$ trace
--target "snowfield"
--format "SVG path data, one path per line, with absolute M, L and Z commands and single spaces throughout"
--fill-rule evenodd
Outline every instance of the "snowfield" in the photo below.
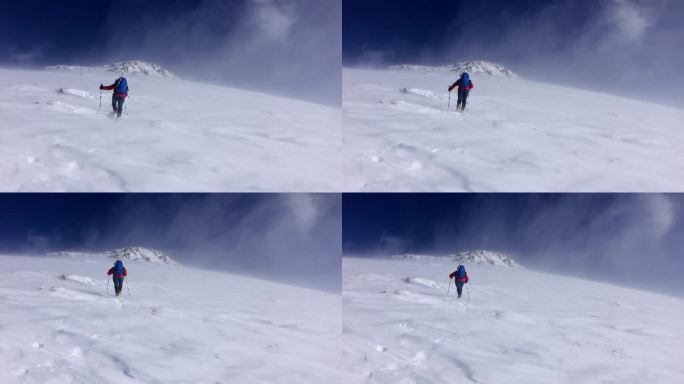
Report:
M 341 181 L 341 109 L 258 93 L 180 80 L 161 68 L 131 63 L 92 68 L 62 66 L 40 71 L 0 69 L 0 190 L 7 191 L 245 191 L 311 192 L 340 190 Z M 111 113 L 111 91 L 102 92 L 102 109 L 99 109 L 99 83 L 111 84 L 119 74 L 117 70 L 126 70 L 130 91 L 123 117 L 118 121 Z
M 340 367 L 341 296 L 247 277 L 167 265 L 162 262 L 128 261 L 129 285 L 117 299 L 110 281 L 108 293 L 106 271 L 113 265 L 111 258 L 72 254 L 68 257 L 35 257 L 1 256 L 0 285 L 0 370 L 3 383 L 147 383 L 341 383 Z
M 459 73 L 451 67 L 400 66 L 385 70 L 343 69 L 343 164 L 346 191 L 505 191 L 524 192 L 671 191 L 684 189 L 684 110 L 592 92 L 524 80 L 503 68 L 476 62 L 459 64 L 458 68 L 470 66 L 477 71 L 471 77 L 475 86 L 468 99 L 468 110 L 464 113 L 455 112 L 456 92 L 451 93 L 451 110 L 447 110 L 448 102 L 447 87 L 459 78 Z
M 684 367 L 681 363 L 684 349 L 684 300 L 607 284 L 507 267 L 476 264 L 466 266 L 470 280 L 459 301 L 447 275 L 459 265 L 443 258 L 387 259 L 369 259 L 345 257 L 343 263 L 343 352 L 346 369 L 357 374 L 354 383 L 441 383 L 631 383 L 642 382 L 667 384 L 684 382 Z

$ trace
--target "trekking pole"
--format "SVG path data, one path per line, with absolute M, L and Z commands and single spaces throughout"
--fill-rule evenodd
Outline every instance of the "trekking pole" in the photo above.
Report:
M 101 107 L 102 93 L 102 89 L 100 89 L 99 104 L 99 111 L 101 111 Z
M 449 94 L 448 99 L 448 110 L 450 110 L 450 96 L 451 92 L 450 94 L 451 91 L 449 91 L 448 94 Z
M 109 278 L 107 278 L 107 294 L 108 292 L 109 282 Z
M 130 291 L 129 287 L 127 283 L 127 278 L 125 281 L 126 287 L 129 295 L 130 297 Z
M 467 285 L 465 286 L 468 297 L 469 302 L 470 301 L 470 297 L 468 287 L 467 289 Z
M 451 283 L 451 279 L 450 277 L 450 282 L 448 288 L 447 295 L 448 297 L 449 293 Z

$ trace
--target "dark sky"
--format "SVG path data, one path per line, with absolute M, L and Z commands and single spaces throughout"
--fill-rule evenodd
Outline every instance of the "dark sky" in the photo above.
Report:
M 684 77 L 681 70 L 684 65 L 684 2 L 676 0 L 375 0 L 344 0 L 343 15 L 343 63 L 349 66 L 380 66 L 399 63 L 432 64 L 446 64 L 465 60 L 482 59 L 501 63 L 528 78 L 605 91 L 643 99 L 653 100 L 681 107 L 684 103 Z
M 684 195 L 632 194 L 344 194 L 343 199 L 343 252 L 348 255 L 373 256 L 406 253 L 448 254 L 470 249 L 488 249 L 510 254 L 525 266 L 565 274 L 582 276 L 675 293 L 684 294 L 684 259 L 681 248 L 684 237 Z
M 140 59 L 159 63 L 185 78 L 221 83 L 287 95 L 323 103 L 338 105 L 340 96 L 341 24 L 341 0 L 116 0 L 104 1 L 82 0 L 49 1 L 37 0 L 3 0 L 0 16 L 0 65 L 37 67 L 54 64 L 95 65 L 130 59 Z
M 185 264 L 204 268 L 217 269 L 259 276 L 339 292 L 341 267 L 341 199 L 339 195 L 275 194 L 0 194 L 0 211 L 2 215 L 2 227 L 0 231 L 0 252 L 8 254 L 24 254 L 41 255 L 49 251 L 67 250 L 102 251 L 121 247 L 140 246 L 161 250 Z

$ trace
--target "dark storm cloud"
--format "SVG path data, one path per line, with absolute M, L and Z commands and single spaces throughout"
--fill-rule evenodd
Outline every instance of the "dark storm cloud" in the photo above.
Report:
M 120 204 L 113 207 L 104 227 L 88 235 L 89 248 L 112 248 L 137 244 L 165 250 L 187 264 L 214 269 L 229 270 L 310 286 L 322 287 L 330 291 L 340 290 L 341 254 L 340 196 L 336 195 L 278 194 L 250 196 L 211 194 L 189 199 L 181 196 L 160 196 L 155 199 L 144 199 L 137 196 L 126 197 Z
M 105 41 L 107 61 L 111 61 L 140 57 L 166 63 L 182 75 L 187 77 L 232 84 L 237 86 L 269 91 L 313 101 L 339 105 L 341 77 L 340 73 L 341 49 L 341 0 L 261 0 L 235 1 L 205 0 L 192 7 L 156 10 L 143 9 L 132 24 L 120 32 L 120 9 L 110 9 L 106 28 L 112 32 Z
M 0 206 L 6 226 L 0 233 L 0 250 L 7 253 L 43 254 L 47 252 L 64 250 L 96 252 L 122 247 L 139 246 L 161 250 L 185 265 L 244 274 L 337 292 L 340 288 L 341 258 L 341 196 L 333 194 L 62 194 L 10 195 L 0 196 Z
M 684 238 L 684 195 L 637 194 L 633 195 L 579 194 L 543 195 L 531 194 L 478 194 L 442 196 L 435 198 L 423 195 L 414 196 L 406 195 L 386 205 L 380 212 L 369 209 L 368 205 L 383 205 L 383 195 L 356 198 L 344 201 L 344 239 L 345 253 L 375 255 L 402 252 L 419 252 L 443 254 L 472 249 L 498 250 L 512 255 L 525 266 L 566 274 L 590 277 L 633 286 L 645 287 L 683 294 L 684 286 L 681 277 L 684 267 L 680 245 Z M 358 232 L 349 229 L 361 227 Z
M 133 59 L 157 62 L 187 79 L 224 84 L 288 96 L 331 105 L 340 105 L 341 19 L 341 0 L 234 0 L 160 1 L 115 0 L 106 2 L 75 0 L 61 2 L 17 1 L 6 4 L 0 17 L 3 33 L 0 37 L 0 62 L 6 65 L 37 67 L 58 64 L 93 65 Z
M 684 2 L 676 0 L 620 0 L 574 1 L 569 0 L 527 1 L 434 1 L 427 4 L 421 1 L 403 1 L 383 15 L 384 23 L 401 26 L 412 34 L 375 28 L 372 20 L 361 17 L 358 28 L 369 30 L 366 34 L 357 32 L 344 41 L 345 63 L 352 64 L 411 62 L 427 64 L 441 64 L 473 59 L 484 59 L 508 65 L 528 78 L 554 82 L 601 90 L 681 106 L 684 102 L 684 79 L 681 69 L 684 65 L 684 22 Z M 413 13 L 406 4 L 443 11 L 439 15 L 417 9 Z M 345 9 L 345 25 L 353 23 L 354 15 Z M 363 12 L 360 5 L 357 10 L 351 7 L 356 13 Z

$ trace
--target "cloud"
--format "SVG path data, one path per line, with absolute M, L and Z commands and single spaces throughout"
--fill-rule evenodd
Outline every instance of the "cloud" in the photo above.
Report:
M 646 228 L 650 228 L 653 232 L 653 237 L 658 240 L 660 240 L 670 233 L 675 223 L 675 216 L 676 208 L 674 202 L 670 196 L 657 194 L 645 194 L 640 196 L 646 212 L 645 219 Z
M 202 0 L 189 9 L 174 9 L 170 1 L 165 9 L 144 8 L 130 12 L 140 14 L 123 33 L 108 34 L 106 43 L 95 48 L 91 55 L 108 62 L 134 58 L 158 62 L 187 79 L 216 83 L 286 96 L 339 107 L 341 88 L 341 0 L 252 0 L 236 1 Z M 118 9 L 111 9 L 106 30 L 120 29 L 120 14 Z
M 276 4 L 270 0 L 253 0 L 253 6 L 249 8 L 247 24 L 256 26 L 263 35 L 270 39 L 285 40 L 293 26 L 297 21 L 297 15 L 293 12 L 292 7 L 283 7 Z
M 615 36 L 618 41 L 622 41 L 626 43 L 641 43 L 649 28 L 653 23 L 647 16 L 647 10 L 628 0 L 613 0 L 611 4 L 606 9 L 608 20 L 615 26 L 616 30 Z
M 230 271 L 334 291 L 338 289 L 341 270 L 341 199 L 339 195 L 314 194 L 218 194 L 172 195 L 135 195 L 125 196 L 119 204 L 111 208 L 108 221 L 88 229 L 84 248 L 99 250 L 138 245 L 162 250 L 179 259 L 181 263 L 206 268 Z

